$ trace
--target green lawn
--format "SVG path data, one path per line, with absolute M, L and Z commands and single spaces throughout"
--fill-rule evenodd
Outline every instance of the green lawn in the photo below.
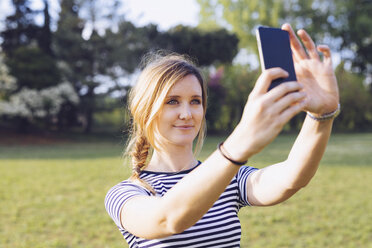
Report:
M 113 141 L 101 141 L 91 140 L 87 142 L 69 142 L 41 145 L 0 145 L 0 248 L 37 248 L 41 247 L 54 248 L 91 247 L 95 248 L 110 247 L 127 247 L 121 235 L 105 211 L 103 203 L 107 190 L 116 183 L 128 177 L 129 170 L 123 163 L 121 157 L 123 142 L 119 140 Z M 339 134 L 333 135 L 319 170 L 311 183 L 288 201 L 277 206 L 262 208 L 255 207 L 243 209 L 240 213 L 242 228 L 242 247 L 252 248 L 305 247 L 343 247 L 347 248 L 362 247 L 372 247 L 372 134 Z M 250 164 L 259 168 L 285 159 L 290 147 L 294 140 L 293 135 L 282 135 L 261 153 L 250 160 Z M 200 156 L 202 161 L 215 147 L 222 137 L 213 137 L 208 139 Z

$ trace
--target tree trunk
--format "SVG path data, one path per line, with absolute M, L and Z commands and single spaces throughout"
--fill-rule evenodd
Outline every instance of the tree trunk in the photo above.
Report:
M 87 95 L 86 110 L 85 114 L 86 120 L 86 124 L 85 128 L 84 133 L 88 134 L 91 133 L 93 124 L 93 117 L 95 105 L 94 99 L 95 101 L 94 92 L 94 87 L 89 87 L 89 89 Z

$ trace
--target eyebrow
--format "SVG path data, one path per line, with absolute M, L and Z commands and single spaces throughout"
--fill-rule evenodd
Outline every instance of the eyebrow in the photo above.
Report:
M 176 95 L 169 95 L 171 96 L 167 96 L 167 98 L 179 98 L 182 96 Z M 202 98 L 202 96 L 200 95 L 193 95 L 190 97 L 195 97 Z

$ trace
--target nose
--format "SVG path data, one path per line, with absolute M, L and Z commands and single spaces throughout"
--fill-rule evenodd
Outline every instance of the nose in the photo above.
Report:
M 191 118 L 192 116 L 192 114 L 190 106 L 187 104 L 183 104 L 183 106 L 181 106 L 179 115 L 179 119 L 183 120 L 187 120 Z

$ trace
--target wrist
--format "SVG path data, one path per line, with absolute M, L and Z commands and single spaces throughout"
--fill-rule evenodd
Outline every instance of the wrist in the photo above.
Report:
M 341 110 L 340 104 L 338 104 L 337 108 L 333 111 L 322 114 L 316 114 L 309 112 L 307 112 L 307 115 L 312 119 L 316 121 L 323 122 L 323 121 L 332 120 L 338 116 L 340 114 Z
M 220 142 L 217 147 L 221 155 L 227 160 L 233 164 L 240 166 L 244 165 L 249 161 L 247 160 L 235 160 L 227 150 L 223 147 L 224 142 Z
M 238 125 L 232 134 L 224 141 L 223 146 L 224 147 L 226 151 L 228 151 L 232 158 L 237 161 L 244 161 L 254 155 L 253 149 L 251 149 L 252 145 L 250 144 L 252 139 L 250 139 L 245 135 L 239 132 L 239 123 Z

